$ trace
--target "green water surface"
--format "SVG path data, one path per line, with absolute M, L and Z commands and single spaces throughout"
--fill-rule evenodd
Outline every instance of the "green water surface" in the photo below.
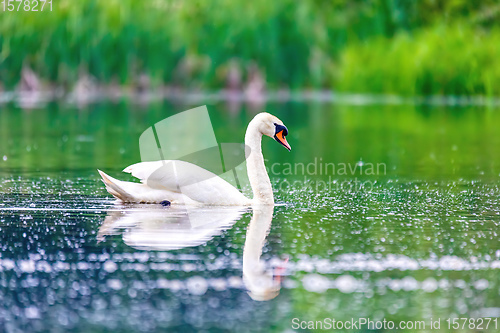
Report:
M 82 108 L 55 103 L 27 111 L 10 104 L 0 106 L 0 328 L 7 332 L 87 332 L 194 331 L 277 332 L 294 330 L 296 321 L 322 321 L 326 318 L 347 321 L 363 318 L 392 321 L 397 325 L 404 321 L 425 321 L 427 328 L 400 331 L 430 331 L 430 321 L 441 320 L 440 328 L 431 331 L 449 332 L 447 318 L 476 318 L 500 316 L 499 245 L 500 114 L 496 108 L 473 106 L 303 104 L 293 103 L 267 105 L 263 109 L 281 118 L 288 128 L 291 153 L 269 138 L 263 138 L 263 149 L 278 204 L 273 213 L 269 234 L 265 238 L 260 259 L 265 271 L 283 274 L 279 295 L 267 301 L 252 300 L 242 278 L 243 248 L 248 237 L 247 228 L 254 213 L 247 208 L 233 224 L 202 244 L 170 251 L 133 245 L 130 240 L 135 231 L 143 228 L 141 217 L 103 236 L 103 223 L 108 216 L 131 213 L 131 207 L 116 206 L 98 178 L 97 167 L 120 179 L 132 179 L 120 170 L 140 160 L 139 134 L 164 118 L 198 105 L 102 103 Z M 257 111 L 244 107 L 237 111 L 228 111 L 224 104 L 207 105 L 218 142 L 242 142 L 246 126 Z M 500 331 L 500 323 L 492 321 L 483 331 Z M 477 331 L 462 320 L 458 331 Z M 160 209 L 156 206 L 133 208 L 142 212 Z M 349 331 L 368 331 L 366 327 Z M 169 216 L 169 208 L 161 208 Z

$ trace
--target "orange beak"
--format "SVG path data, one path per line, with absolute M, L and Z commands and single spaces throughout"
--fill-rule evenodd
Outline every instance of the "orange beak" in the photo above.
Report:
M 275 136 L 278 142 L 279 142 L 284 146 L 290 151 L 291 151 L 291 148 L 286 139 L 284 135 L 283 137 L 283 130 L 279 132 L 275 134 Z

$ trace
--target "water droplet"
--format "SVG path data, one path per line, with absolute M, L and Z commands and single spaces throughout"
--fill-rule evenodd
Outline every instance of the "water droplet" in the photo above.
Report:
M 115 290 L 118 290 L 123 288 L 123 285 L 121 281 L 117 279 L 111 279 L 107 281 L 107 283 L 108 287 Z
M 326 277 L 322 275 L 316 274 L 309 274 L 304 277 L 302 281 L 303 285 L 306 290 L 311 292 L 322 293 L 329 289 L 331 284 L 329 279 Z
M 201 295 L 205 294 L 208 288 L 208 285 L 205 279 L 201 277 L 195 276 L 187 280 L 187 288 L 191 294 L 196 295 Z
M 422 289 L 426 292 L 433 292 L 437 289 L 438 285 L 436 280 L 433 278 L 428 278 L 422 282 Z
M 355 291 L 356 290 L 357 280 L 353 277 L 349 275 L 343 275 L 339 277 L 338 277 L 335 282 L 336 282 L 337 289 L 343 293 L 350 293 Z
M 103 264 L 103 268 L 106 272 L 111 273 L 116 271 L 118 267 L 116 263 L 112 261 L 108 260 Z
M 31 306 L 25 309 L 25 316 L 29 319 L 35 319 L 40 317 L 40 312 L 38 308 L 33 306 Z
M 489 281 L 485 279 L 481 279 L 475 282 L 474 283 L 474 287 L 478 290 L 484 290 L 488 288 L 489 286 Z

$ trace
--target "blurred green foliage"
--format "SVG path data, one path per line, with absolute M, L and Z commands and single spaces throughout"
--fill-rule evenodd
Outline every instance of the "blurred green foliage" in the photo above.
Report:
M 489 33 L 475 33 L 471 30 L 458 27 L 437 26 L 432 29 L 428 29 L 412 34 L 400 33 L 393 38 L 378 38 L 363 44 L 350 45 L 343 51 L 340 63 L 340 78 L 337 83 L 342 90 L 375 93 L 395 93 L 407 95 L 427 95 L 432 94 L 455 95 L 498 95 L 500 91 L 497 83 L 500 78 L 500 31 L 496 30 Z
M 173 84 L 190 88 L 213 89 L 223 87 L 229 63 L 237 63 L 245 77 L 246 68 L 255 62 L 265 72 L 267 84 L 273 88 L 325 88 L 353 92 L 390 93 L 410 95 L 439 94 L 469 95 L 473 94 L 498 95 L 500 89 L 494 84 L 500 77 L 500 4 L 493 0 L 478 1 L 454 0 L 370 0 L 298 1 L 290 0 L 270 1 L 191 0 L 187 1 L 167 0 L 79 0 L 55 0 L 52 12 L 0 12 L 0 82 L 11 88 L 19 81 L 19 74 L 23 65 L 28 65 L 45 80 L 71 86 L 81 69 L 87 71 L 103 82 L 116 81 L 123 84 L 131 83 L 142 73 L 150 74 L 153 84 Z

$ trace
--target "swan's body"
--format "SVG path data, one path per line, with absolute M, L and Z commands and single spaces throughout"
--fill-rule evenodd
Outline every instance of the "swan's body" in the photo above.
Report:
M 197 205 L 195 204 L 216 205 L 223 203 L 227 205 L 248 205 L 252 202 L 229 183 L 209 171 L 188 162 L 176 160 L 162 160 L 164 161 L 142 162 L 130 166 L 123 170 L 141 180 L 141 183 L 126 182 L 115 179 L 99 171 L 109 192 L 123 202 L 140 203 L 159 203 L 166 200 L 174 204 Z
M 248 199 L 237 189 L 229 183 L 211 172 L 191 163 L 175 160 L 168 160 L 138 163 L 125 168 L 124 172 L 130 173 L 142 182 L 138 183 L 121 181 L 111 177 L 99 170 L 108 192 L 123 202 L 136 203 L 159 203 L 167 201 L 173 204 L 200 205 L 221 205 L 244 206 L 254 204 L 274 205 L 273 193 L 269 177 L 266 170 L 261 148 L 262 135 L 270 136 L 290 150 L 289 146 L 285 138 L 288 133 L 286 128 L 278 118 L 267 113 L 260 113 L 249 123 L 245 136 L 245 145 L 249 148 L 246 154 L 247 173 L 253 193 L 253 199 Z

